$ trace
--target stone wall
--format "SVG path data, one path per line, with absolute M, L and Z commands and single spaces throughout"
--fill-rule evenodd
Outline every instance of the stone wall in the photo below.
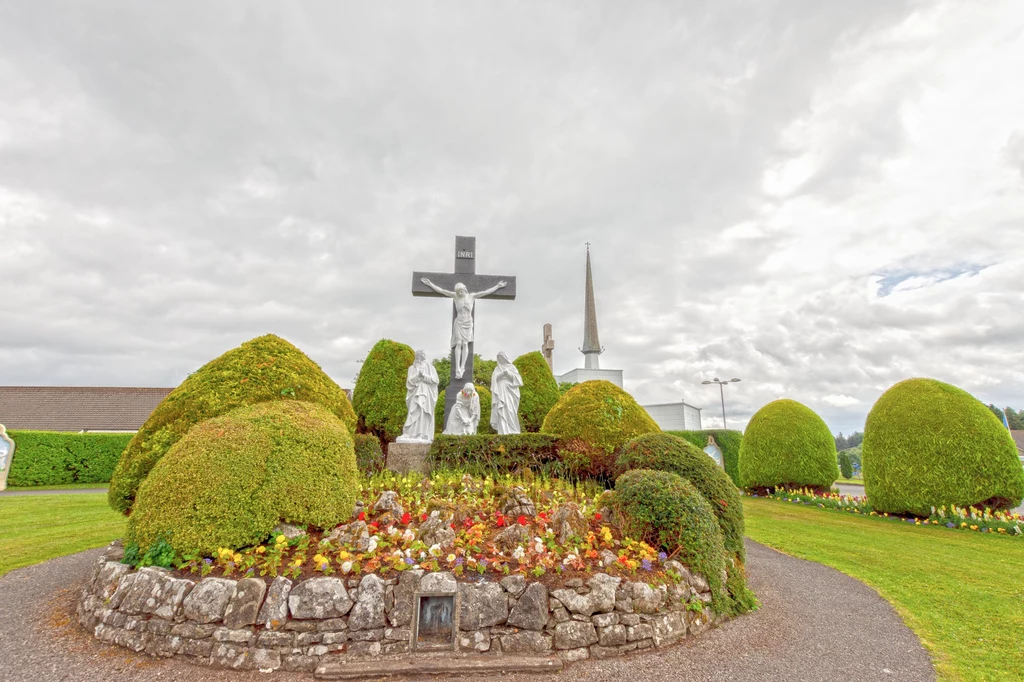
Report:
M 318 577 L 296 582 L 284 577 L 231 579 L 207 577 L 197 581 L 174 577 L 165 569 L 150 567 L 135 571 L 119 561 L 121 548 L 114 542 L 99 559 L 80 597 L 78 621 L 99 639 L 156 656 L 181 656 L 203 665 L 245 669 L 315 671 L 323 662 L 409 653 L 412 647 L 416 598 L 425 593 L 455 596 L 453 626 L 457 634 L 451 648 L 465 653 L 555 655 L 565 661 L 616 656 L 632 651 L 664 646 L 702 632 L 716 622 L 707 606 L 712 598 L 706 581 L 677 563 L 671 567 L 684 577 L 678 584 L 655 586 L 597 573 L 585 582 L 571 579 L 565 588 L 553 590 L 516 574 L 494 582 L 481 578 L 459 583 L 452 573 L 409 570 L 387 580 L 372 574 L 360 578 Z

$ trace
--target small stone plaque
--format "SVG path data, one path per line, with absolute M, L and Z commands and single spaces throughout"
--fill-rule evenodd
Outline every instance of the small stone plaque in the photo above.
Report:
M 456 595 L 427 594 L 418 596 L 414 648 L 418 650 L 435 649 L 453 649 L 455 644 L 454 634 L 455 630 L 454 620 L 455 616 L 454 601 Z

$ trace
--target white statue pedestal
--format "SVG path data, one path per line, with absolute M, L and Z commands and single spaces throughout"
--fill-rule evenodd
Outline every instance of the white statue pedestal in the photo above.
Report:
M 404 443 L 394 442 L 389 444 L 387 450 L 386 465 L 388 469 L 401 474 L 416 473 L 428 474 L 430 470 L 428 459 L 431 446 L 431 443 Z

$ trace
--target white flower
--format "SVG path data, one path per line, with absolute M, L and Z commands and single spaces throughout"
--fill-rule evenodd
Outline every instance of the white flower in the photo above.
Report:
M 446 559 L 449 563 L 454 562 L 456 558 L 454 554 L 449 554 L 446 558 Z
M 523 558 L 525 554 L 525 550 L 522 546 L 518 546 L 512 553 L 512 557 L 518 560 Z
M 392 536 L 398 533 L 398 529 L 393 526 L 389 526 L 386 532 L 390 536 Z
M 577 557 L 574 553 L 570 553 L 563 559 L 562 564 L 566 566 L 570 565 L 572 562 L 576 561 Z
M 352 569 L 352 561 L 347 561 L 342 564 L 340 569 L 342 574 L 348 574 Z
M 367 549 L 368 553 L 374 553 L 378 545 L 378 541 L 376 535 L 370 538 Z
M 440 557 L 441 553 L 441 549 L 439 544 L 433 544 L 429 549 L 429 554 L 434 557 Z
M 415 538 L 415 533 L 411 529 L 407 528 L 403 533 L 402 537 L 405 542 L 412 542 Z

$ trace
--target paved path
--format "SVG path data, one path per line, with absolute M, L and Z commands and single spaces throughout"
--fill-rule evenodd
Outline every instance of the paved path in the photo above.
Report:
M 108 488 L 77 488 L 73 489 L 49 489 L 35 490 L 31 489 L 23 490 L 8 490 L 0 491 L 0 497 L 30 496 L 39 495 L 52 495 L 98 493 L 108 493 Z
M 640 679 L 649 682 L 732 680 L 737 682 L 785 679 L 791 681 L 875 680 L 924 682 L 935 679 L 928 654 L 888 604 L 868 587 L 825 566 L 789 557 L 748 540 L 750 583 L 763 604 L 760 610 L 649 656 L 640 654 L 618 659 L 575 663 L 557 675 L 502 675 L 500 679 L 515 682 L 617 682 Z M 149 681 L 195 682 L 211 679 L 232 681 L 307 680 L 312 677 L 288 673 L 261 674 L 254 672 L 214 671 L 173 660 L 154 659 L 95 641 L 77 625 L 74 615 L 75 598 L 100 550 L 92 550 L 11 572 L 0 579 L 0 677 L 11 682 L 44 682 L 64 680 Z M 495 681 L 491 676 L 467 679 Z

